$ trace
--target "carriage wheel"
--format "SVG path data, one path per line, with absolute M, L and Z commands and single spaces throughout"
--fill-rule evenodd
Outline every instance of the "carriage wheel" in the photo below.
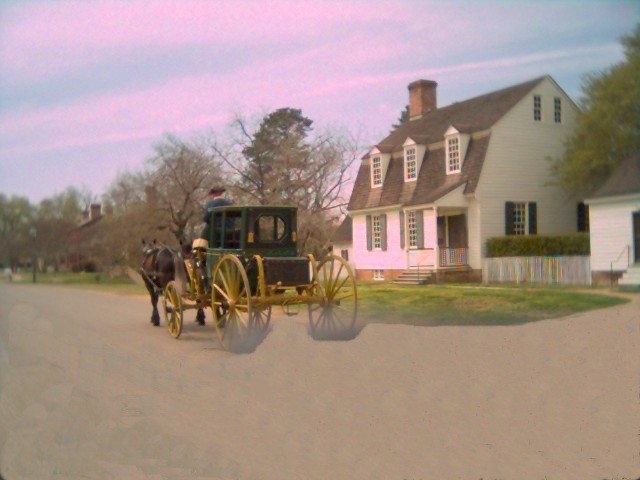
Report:
M 238 258 L 233 255 L 224 255 L 216 265 L 212 277 L 212 292 L 211 297 L 215 328 L 221 343 L 226 350 L 239 353 L 251 350 L 252 334 L 258 324 L 254 316 L 249 282 L 244 267 Z
M 163 301 L 167 326 L 168 329 L 171 336 L 177 339 L 181 334 L 183 323 L 183 307 L 181 298 L 176 288 L 174 281 L 170 281 L 165 288 Z
M 251 328 L 258 334 L 266 332 L 270 323 L 271 316 L 272 310 L 272 306 L 270 305 L 264 308 L 253 308 L 251 318 Z
M 317 284 L 317 294 L 322 300 L 317 303 L 310 303 L 308 307 L 310 334 L 315 340 L 346 340 L 354 338 L 357 313 L 357 288 L 354 274 L 348 264 L 342 257 L 330 256 L 318 265 L 316 280 Z

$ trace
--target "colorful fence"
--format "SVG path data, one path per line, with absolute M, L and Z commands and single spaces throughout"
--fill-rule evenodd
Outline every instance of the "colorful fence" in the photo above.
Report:
M 482 273 L 484 283 L 524 283 L 578 285 L 591 285 L 591 279 L 590 256 L 559 256 L 557 257 L 511 257 L 489 258 L 484 259 Z

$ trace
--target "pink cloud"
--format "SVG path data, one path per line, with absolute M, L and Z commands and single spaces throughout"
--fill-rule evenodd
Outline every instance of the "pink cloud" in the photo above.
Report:
M 9 72 L 36 77 L 56 72 L 89 62 L 96 56 L 107 50 L 123 55 L 134 48 L 157 48 L 180 45 L 209 44 L 260 46 L 274 40 L 295 42 L 303 38 L 317 37 L 329 39 L 327 33 L 339 27 L 347 29 L 354 22 L 382 22 L 390 14 L 384 3 L 379 5 L 356 2 L 340 2 L 330 1 L 300 2 L 282 1 L 258 2 L 183 0 L 152 2 L 111 1 L 65 1 L 5 7 L 3 26 L 3 41 L 0 47 L 0 62 Z

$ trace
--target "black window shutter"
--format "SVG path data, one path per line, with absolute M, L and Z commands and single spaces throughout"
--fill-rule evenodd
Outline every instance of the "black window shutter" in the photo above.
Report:
M 381 238 L 381 250 L 386 252 L 387 248 L 387 237 L 386 218 L 386 214 L 382 214 L 378 217 L 380 218 Z
M 537 234 L 537 206 L 536 202 L 529 202 L 528 205 L 528 217 L 529 222 L 528 229 L 528 233 L 533 235 Z
M 400 231 L 400 245 L 401 249 L 405 249 L 405 215 L 403 211 L 399 211 Z
M 514 220 L 514 202 L 505 202 L 505 235 L 512 235 L 515 233 Z
M 417 249 L 424 249 L 424 227 L 423 210 L 420 210 L 415 213 L 416 222 L 417 238 Z
M 367 215 L 366 218 L 366 246 L 368 251 L 372 251 L 372 220 L 371 215 Z
M 589 232 L 589 207 L 584 202 L 580 202 L 577 206 L 577 232 Z

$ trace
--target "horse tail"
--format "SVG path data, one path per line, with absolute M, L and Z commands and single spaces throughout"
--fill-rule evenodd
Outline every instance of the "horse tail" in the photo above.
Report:
M 186 292 L 188 283 L 185 269 L 184 260 L 181 252 L 174 252 L 173 258 L 174 266 L 174 279 L 177 291 L 181 294 L 183 294 Z

